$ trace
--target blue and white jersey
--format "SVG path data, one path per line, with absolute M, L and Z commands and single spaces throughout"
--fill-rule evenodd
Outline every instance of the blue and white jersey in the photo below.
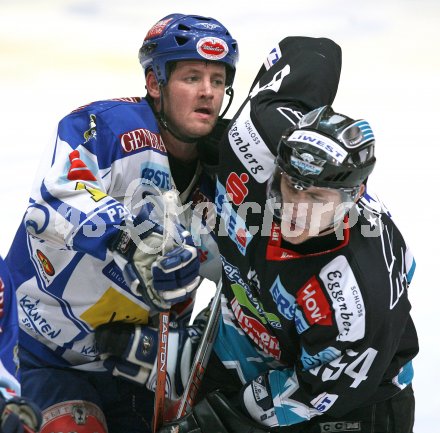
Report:
M 122 98 L 91 103 L 72 112 L 60 121 L 53 153 L 45 154 L 43 168 L 34 185 L 28 208 L 14 240 L 7 258 L 17 290 L 21 344 L 40 360 L 51 365 L 70 366 L 86 370 L 102 369 L 95 345 L 94 332 L 97 326 L 114 321 L 147 324 L 150 311 L 142 299 L 130 291 L 107 246 L 124 220 L 136 214 L 136 206 L 146 188 L 157 194 L 175 186 L 170 170 L 167 153 L 154 114 L 144 98 Z M 201 252 L 201 276 L 215 280 L 220 274 L 216 245 L 207 230 L 202 230 L 194 221 L 206 221 L 206 215 L 193 219 L 194 204 L 209 200 L 210 187 L 208 179 L 199 167 L 186 191 L 181 191 L 180 198 L 183 211 L 179 216 L 180 222 L 189 229 L 204 233 L 197 236 L 197 246 Z
M 17 310 L 14 288 L 9 272 L 2 258 L 0 256 L 0 398 L 8 399 L 16 395 L 20 395 L 19 374 L 19 368 L 17 352 L 18 340 L 18 333 Z

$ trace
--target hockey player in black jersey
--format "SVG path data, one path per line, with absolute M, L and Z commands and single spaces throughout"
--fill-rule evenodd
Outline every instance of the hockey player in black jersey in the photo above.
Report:
M 402 236 L 388 213 L 376 198 L 366 192 L 366 182 L 375 165 L 374 136 L 368 122 L 334 112 L 330 105 L 336 93 L 340 69 L 340 49 L 327 38 L 285 38 L 271 53 L 258 75 L 248 97 L 230 124 L 221 144 L 216 200 L 219 218 L 218 241 L 223 263 L 223 287 L 222 308 L 218 334 L 199 402 L 189 415 L 165 426 L 162 432 L 229 432 L 346 432 L 411 433 L 414 420 L 414 398 L 411 384 L 413 373 L 411 362 L 418 352 L 418 340 L 411 316 L 407 290 L 415 268 L 415 262 Z

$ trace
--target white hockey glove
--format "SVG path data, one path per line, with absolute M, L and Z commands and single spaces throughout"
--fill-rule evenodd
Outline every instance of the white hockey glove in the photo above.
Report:
M 0 433 L 34 433 L 38 432 L 42 421 L 41 411 L 34 403 L 27 399 L 22 397 L 15 397 L 5 401 L 1 395 L 0 397 Z
M 156 385 L 157 354 L 158 348 L 158 329 L 143 325 L 135 325 L 117 322 L 98 327 L 95 336 L 98 350 L 104 360 L 104 366 L 114 375 L 154 390 Z M 183 381 L 188 379 L 191 362 L 196 347 L 188 336 L 186 327 L 181 324 L 179 328 L 177 322 L 171 321 L 168 339 L 167 372 L 167 381 L 166 396 L 172 399 L 176 399 L 182 394 L 184 386 Z
M 263 374 L 250 382 L 243 387 L 241 394 L 241 402 L 243 411 L 251 418 L 259 423 L 270 428 L 280 426 L 275 411 L 268 376 L 267 374 Z
M 190 233 L 179 223 L 173 225 L 173 234 L 165 231 L 163 225 L 163 214 L 157 205 L 147 202 L 132 222 L 128 221 L 111 243 L 109 249 L 114 252 L 115 261 L 122 270 L 124 277 L 132 292 L 143 297 L 146 303 L 155 311 L 162 311 L 167 310 L 173 305 L 189 298 L 200 283 L 199 269 L 200 265 L 197 252 Z M 171 248 L 163 255 L 165 242 L 170 246 L 170 235 L 171 237 Z

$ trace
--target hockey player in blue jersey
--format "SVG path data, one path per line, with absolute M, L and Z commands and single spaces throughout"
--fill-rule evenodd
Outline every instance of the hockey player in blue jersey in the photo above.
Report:
M 14 287 L 8 270 L 2 258 L 0 256 L 0 433 L 21 433 L 23 432 L 32 433 L 37 431 L 41 423 L 41 414 L 39 409 L 33 403 L 26 399 L 20 397 L 21 390 L 20 387 L 18 353 L 18 332 L 17 309 Z
M 17 289 L 19 316 L 23 395 L 31 397 L 43 409 L 44 419 L 42 433 L 66 431 L 103 433 L 147 432 L 150 428 L 154 395 L 145 386 L 154 387 L 153 367 L 157 348 L 157 331 L 154 327 L 157 314 L 173 306 L 172 321 L 182 327 L 182 320 L 189 317 L 195 292 L 202 278 L 219 279 L 221 266 L 215 242 L 208 230 L 201 230 L 209 219 L 202 204 L 212 199 L 214 188 L 207 167 L 211 164 L 209 148 L 205 147 L 219 117 L 225 93 L 231 98 L 239 47 L 226 28 L 216 19 L 193 15 L 172 14 L 157 22 L 148 32 L 139 51 L 139 59 L 145 74 L 146 97 L 128 97 L 90 103 L 75 110 L 60 121 L 54 148 L 43 156 L 45 161 L 35 182 L 26 213 L 7 257 Z M 172 189 L 180 192 L 172 237 L 175 241 L 171 248 L 164 248 L 167 232 L 160 202 L 161 194 Z M 141 355 L 129 350 L 136 345 L 133 339 L 150 343 Z M 102 338 L 97 347 L 96 330 Z
M 410 313 L 411 307 L 408 290 L 415 268 L 415 261 L 401 233 L 381 203 L 366 191 L 366 183 L 375 165 L 375 138 L 367 121 L 353 119 L 331 109 L 338 83 L 341 63 L 340 48 L 333 42 L 324 38 L 288 37 L 275 46 L 259 71 L 247 98 L 230 123 L 219 147 L 220 154 L 216 194 L 216 207 L 218 211 L 218 244 L 223 263 L 221 313 L 217 337 L 197 403 L 190 414 L 165 426 L 160 433 L 207 433 L 220 431 L 226 433 L 307 433 L 338 432 L 413 433 L 415 401 L 411 384 L 413 376 L 412 360 L 418 354 L 418 338 Z

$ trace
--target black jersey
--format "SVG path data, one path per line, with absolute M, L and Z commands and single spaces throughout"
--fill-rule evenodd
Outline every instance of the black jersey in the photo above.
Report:
M 217 182 L 216 203 L 218 215 L 218 243 L 223 263 L 223 284 L 222 317 L 215 346 L 216 354 L 227 368 L 234 370 L 244 384 L 267 372 L 276 413 L 280 425 L 289 425 L 302 422 L 322 413 L 339 416 L 355 408 L 389 398 L 410 383 L 412 378 L 411 360 L 418 351 L 417 336 L 409 314 L 410 306 L 406 292 L 416 264 L 399 231 L 388 214 L 373 196 L 366 195 L 345 222 L 345 227 L 334 234 L 308 241 L 296 247 L 283 243 L 278 226 L 266 206 L 266 182 L 273 171 L 275 147 L 282 132 L 305 112 L 322 105 L 331 104 L 336 93 L 340 70 L 340 48 L 329 39 L 292 37 L 285 39 L 272 51 L 259 73 L 248 97 L 230 124 L 220 146 L 220 164 Z

